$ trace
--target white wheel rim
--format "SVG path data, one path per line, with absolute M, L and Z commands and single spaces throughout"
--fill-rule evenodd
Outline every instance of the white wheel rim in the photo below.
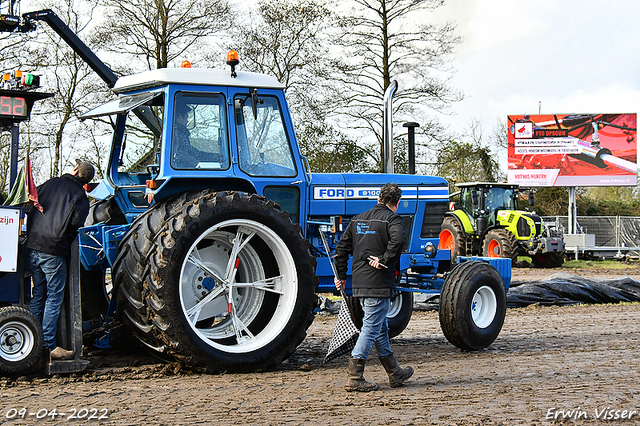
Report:
M 387 318 L 395 318 L 400 312 L 402 308 L 402 304 L 404 295 L 401 293 L 396 296 L 396 297 L 392 299 L 390 304 L 390 308 L 387 314 Z
M 497 307 L 497 299 L 493 290 L 487 286 L 481 286 L 475 293 L 472 300 L 471 307 L 472 320 L 477 327 L 482 329 L 488 327 L 493 321 L 496 315 Z
M 12 362 L 18 362 L 26 358 L 32 351 L 35 345 L 35 337 L 31 329 L 23 323 L 19 321 L 10 321 L 0 326 L 0 354 L 5 361 Z
M 181 305 L 189 326 L 203 342 L 216 349 L 231 353 L 247 353 L 266 346 L 279 336 L 293 315 L 298 289 L 297 272 L 294 259 L 284 241 L 270 228 L 257 221 L 235 219 L 222 222 L 211 227 L 196 240 L 188 251 L 181 269 L 179 290 Z M 278 295 L 275 310 L 270 316 L 266 325 L 255 334 L 250 330 L 252 322 L 258 316 L 267 292 Z M 254 239 L 263 241 L 274 256 L 278 272 L 276 276 L 267 277 L 259 254 L 250 243 Z M 233 297 L 229 301 L 229 287 Z M 234 259 L 239 259 L 238 268 Z

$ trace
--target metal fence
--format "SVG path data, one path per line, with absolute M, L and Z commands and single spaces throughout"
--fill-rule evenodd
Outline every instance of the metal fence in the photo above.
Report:
M 578 233 L 595 235 L 595 246 L 599 248 L 609 248 L 613 253 L 619 249 L 628 257 L 638 257 L 639 253 L 636 249 L 640 247 L 640 217 L 618 216 L 577 216 L 578 229 Z M 565 233 L 568 228 L 568 216 L 542 216 L 544 223 L 555 224 L 558 229 Z M 620 257 L 615 255 L 613 257 Z

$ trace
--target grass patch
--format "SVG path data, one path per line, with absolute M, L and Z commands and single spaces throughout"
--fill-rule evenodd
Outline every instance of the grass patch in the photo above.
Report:
M 627 260 L 623 261 L 619 260 L 566 260 L 561 267 L 567 269 L 593 269 L 600 268 L 624 270 L 625 269 L 634 269 L 640 267 L 640 262 L 636 260 Z M 518 256 L 517 260 L 520 261 L 531 263 L 531 257 L 525 256 Z
M 598 261 L 592 260 L 569 260 L 564 262 L 561 268 L 572 269 L 593 269 L 597 268 L 618 269 L 632 269 L 637 268 L 638 265 L 637 262 L 625 262 L 613 260 L 602 260 Z

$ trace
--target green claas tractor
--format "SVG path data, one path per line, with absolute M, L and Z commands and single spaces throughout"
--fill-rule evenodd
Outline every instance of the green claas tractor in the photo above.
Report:
M 540 216 L 532 212 L 517 210 L 519 186 L 514 184 L 473 182 L 457 184 L 460 191 L 452 194 L 450 198 L 459 197 L 446 214 L 441 227 L 439 248 L 450 249 L 452 253 L 451 258 L 455 259 L 459 256 L 468 256 L 477 255 L 489 257 L 511 258 L 514 262 L 519 255 L 531 257 L 534 265 L 538 267 L 558 267 L 564 262 L 564 242 L 561 234 L 556 231 L 555 227 L 545 226 Z M 528 199 L 533 206 L 533 197 Z

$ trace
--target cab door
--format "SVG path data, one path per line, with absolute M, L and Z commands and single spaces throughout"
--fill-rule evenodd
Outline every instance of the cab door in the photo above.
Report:
M 234 145 L 233 167 L 237 176 L 242 176 L 251 181 L 258 193 L 276 202 L 291 215 L 293 221 L 304 225 L 306 214 L 306 207 L 303 201 L 306 193 L 307 179 L 291 122 L 288 107 L 281 90 L 267 89 L 229 88 L 230 114 L 233 118 L 232 129 Z

